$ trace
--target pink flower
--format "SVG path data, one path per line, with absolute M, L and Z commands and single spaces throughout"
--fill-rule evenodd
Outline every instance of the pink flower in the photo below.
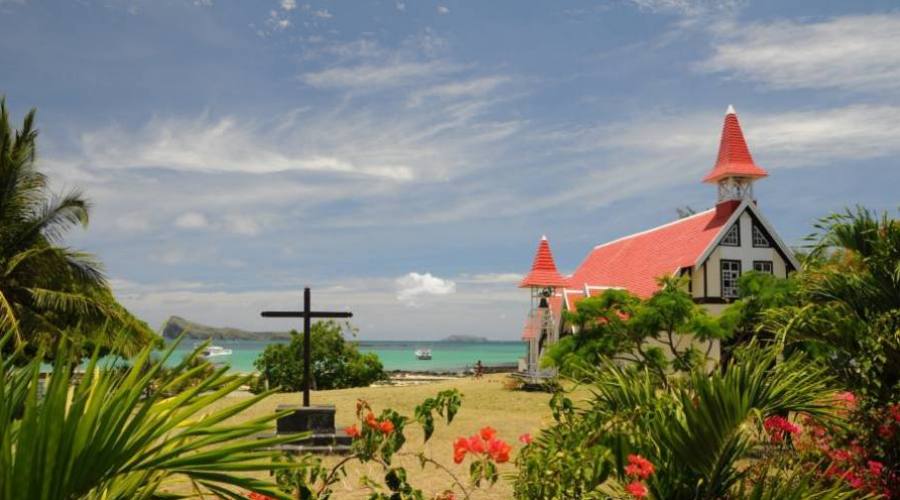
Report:
M 530 434 L 526 433 L 519 436 L 518 440 L 525 445 L 527 445 L 531 444 L 533 440 Z
M 634 481 L 626 486 L 626 491 L 631 494 L 635 498 L 645 498 L 649 492 L 646 487 L 642 482 Z
M 849 410 L 854 410 L 857 406 L 857 398 L 853 393 L 849 391 L 845 391 L 837 394 L 836 398 L 841 405 L 845 408 Z

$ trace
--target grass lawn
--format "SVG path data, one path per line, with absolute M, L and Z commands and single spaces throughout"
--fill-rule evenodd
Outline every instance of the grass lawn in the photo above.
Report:
M 402 451 L 416 453 L 422 451 L 446 466 L 468 486 L 468 459 L 459 465 L 452 463 L 452 442 L 458 437 L 474 434 L 483 426 L 489 425 L 498 430 L 498 435 L 517 450 L 521 445 L 517 438 L 524 433 L 537 433 L 541 427 L 552 421 L 548 405 L 550 395 L 546 393 L 516 391 L 503 388 L 508 375 L 493 374 L 478 380 L 473 378 L 457 379 L 412 386 L 385 386 L 312 392 L 311 398 L 312 404 L 334 404 L 337 409 L 337 427 L 342 428 L 354 423 L 355 406 L 357 399 L 366 399 L 378 415 L 382 408 L 393 408 L 403 415 L 412 416 L 414 407 L 426 398 L 448 388 L 458 388 L 463 394 L 462 408 L 449 428 L 445 423 L 437 423 L 434 435 L 426 445 L 422 444 L 423 434 L 417 423 L 408 426 L 405 433 L 408 439 Z M 396 457 L 396 465 L 404 466 L 408 471 L 410 484 L 423 490 L 427 499 L 453 485 L 446 473 L 428 465 L 423 471 L 415 457 Z M 379 465 L 351 462 L 347 467 L 348 476 L 335 489 L 337 499 L 367 498 L 370 491 L 359 484 L 363 475 L 380 479 L 384 476 Z M 241 417 L 247 419 L 274 411 L 277 404 L 290 403 L 299 404 L 302 400 L 301 393 L 277 394 L 252 408 Z M 512 484 L 504 477 L 493 486 L 474 490 L 473 499 L 512 498 Z M 500 466 L 501 475 L 513 472 L 514 468 L 510 463 Z M 248 395 L 237 393 L 224 400 L 223 404 Z M 175 490 L 185 493 L 185 485 L 173 485 Z M 333 464 L 341 458 L 329 457 L 326 463 Z

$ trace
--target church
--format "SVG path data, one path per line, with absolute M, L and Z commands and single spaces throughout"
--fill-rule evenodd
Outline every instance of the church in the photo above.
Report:
M 520 373 L 533 380 L 547 376 L 540 370 L 539 361 L 542 353 L 568 331 L 562 319 L 562 311 L 575 311 L 579 301 L 613 288 L 624 289 L 642 298 L 648 298 L 658 289 L 657 278 L 667 275 L 687 277 L 687 290 L 698 304 L 702 304 L 713 314 L 718 314 L 730 302 L 738 297 L 737 281 L 741 274 L 752 270 L 784 277 L 799 267 L 797 260 L 758 207 L 753 192 L 753 183 L 769 174 L 755 163 L 746 143 L 735 109 L 729 106 L 725 116 L 717 159 L 713 167 L 701 181 L 717 186 L 717 201 L 713 208 L 649 229 L 596 245 L 571 275 L 563 276 L 558 272 L 547 238 L 542 236 L 530 271 L 518 285 L 531 291 L 531 308 L 521 337 L 528 347 L 526 357 L 520 363 Z

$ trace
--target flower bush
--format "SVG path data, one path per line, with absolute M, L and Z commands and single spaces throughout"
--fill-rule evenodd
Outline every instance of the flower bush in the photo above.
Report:
M 900 430 L 900 405 L 894 404 L 881 408 L 864 398 L 858 397 L 849 391 L 837 395 L 836 402 L 841 419 L 835 423 L 821 422 L 808 416 L 803 419 L 806 431 L 802 437 L 796 440 L 796 450 L 801 460 L 819 471 L 820 476 L 832 482 L 847 485 L 862 494 L 882 495 L 887 498 L 900 498 L 900 473 L 896 470 L 897 454 L 900 443 L 897 438 Z
M 493 484 L 497 482 L 498 476 L 496 464 L 508 462 L 510 457 L 511 446 L 496 436 L 496 430 L 489 426 L 481 429 L 479 433 L 471 436 L 458 438 L 453 445 L 453 461 L 458 464 L 463 462 L 467 454 L 475 457 L 470 466 L 470 478 L 475 485 L 479 485 L 483 479 Z

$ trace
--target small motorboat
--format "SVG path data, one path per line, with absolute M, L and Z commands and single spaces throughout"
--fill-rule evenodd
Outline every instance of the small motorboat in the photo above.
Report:
M 233 351 L 229 349 L 218 346 L 211 345 L 202 351 L 201 356 L 208 359 L 217 357 L 228 356 L 232 355 Z
M 432 360 L 432 354 L 431 349 L 425 348 L 415 350 L 415 355 L 417 359 L 422 360 Z

